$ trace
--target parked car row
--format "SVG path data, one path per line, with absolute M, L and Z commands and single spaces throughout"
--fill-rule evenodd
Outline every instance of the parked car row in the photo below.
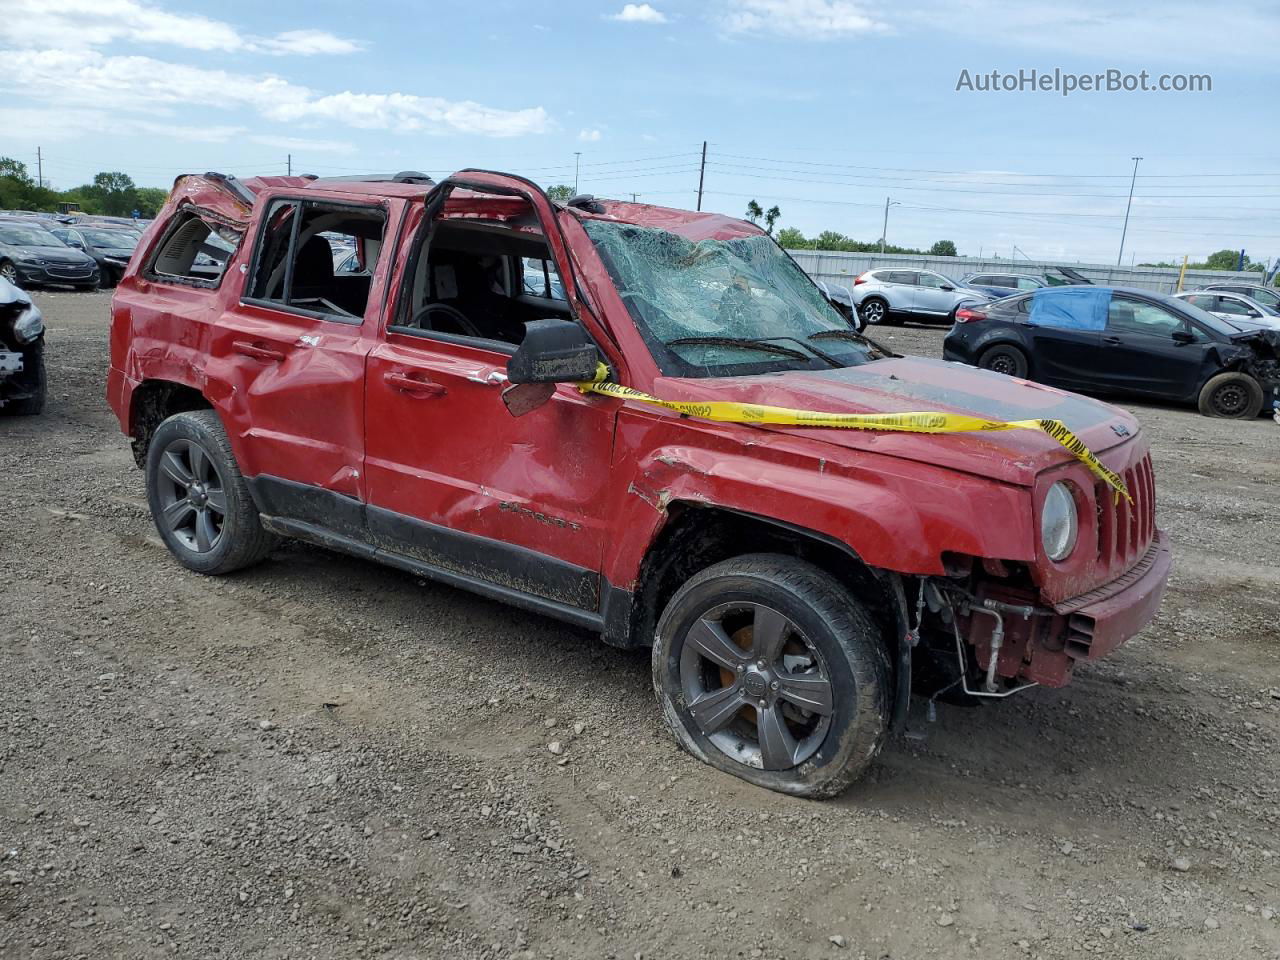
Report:
M 143 233 L 132 221 L 114 222 L 122 218 L 80 218 L 74 223 L 65 222 L 67 218 L 24 216 L 0 216 L 0 278 L 19 286 L 44 285 L 67 285 L 80 289 L 112 287 L 119 281 Z

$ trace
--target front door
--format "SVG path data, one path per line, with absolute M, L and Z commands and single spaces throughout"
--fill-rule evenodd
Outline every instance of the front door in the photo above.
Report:
M 616 403 L 597 396 L 584 396 L 572 385 L 559 385 L 546 405 L 516 418 L 502 402 L 506 365 L 511 353 L 493 342 L 394 326 L 368 357 L 366 478 L 369 498 L 368 525 L 377 547 L 406 555 L 459 576 L 592 612 L 599 608 L 599 576 L 606 533 L 605 509 Z
M 1158 305 L 1117 293 L 1112 297 L 1100 353 L 1100 371 L 1103 381 L 1119 389 L 1174 399 L 1182 399 L 1193 395 L 1197 389 L 1206 347 L 1202 335 L 1195 342 L 1181 342 L 1174 339 L 1174 332 L 1196 334 L 1185 319 Z

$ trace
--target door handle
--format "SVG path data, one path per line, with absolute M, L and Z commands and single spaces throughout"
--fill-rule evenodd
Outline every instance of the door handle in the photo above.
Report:
M 1123 342 L 1121 338 L 1113 336 L 1103 337 L 1103 342 L 1110 345 L 1119 345 Z
M 237 340 L 232 343 L 233 349 L 238 353 L 265 362 L 281 362 L 285 360 L 285 354 L 280 351 L 257 345 L 249 341 Z
M 447 391 L 443 385 L 427 380 L 417 378 L 403 373 L 389 372 L 384 375 L 384 381 L 391 386 L 400 391 L 418 398 L 431 398 L 444 396 Z

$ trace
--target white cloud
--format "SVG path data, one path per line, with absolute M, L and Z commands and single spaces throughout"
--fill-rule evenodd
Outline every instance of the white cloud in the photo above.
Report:
M 863 3 L 852 0 L 728 0 L 728 7 L 722 19 L 723 26 L 729 33 L 769 33 L 823 40 L 853 34 L 886 31 L 888 24 L 875 18 Z
M 602 132 L 598 129 L 584 129 L 579 132 L 577 139 L 583 142 L 599 142 L 602 138 Z
M 306 55 L 351 53 L 361 48 L 356 42 L 319 30 L 292 30 L 267 38 L 243 33 L 231 24 L 196 14 L 175 14 L 135 0 L 3 0 L 4 13 L 0 20 L 0 39 L 18 47 L 94 48 L 120 41 L 206 51 Z
M 0 76 L 0 88 L 28 100 L 41 100 L 60 108 L 101 108 L 118 117 L 132 111 L 152 117 L 190 104 L 203 114 L 212 106 L 249 109 L 269 120 L 281 122 L 325 121 L 363 129 L 473 134 L 498 137 L 540 133 L 551 127 L 549 117 L 542 107 L 508 111 L 475 103 L 404 93 L 373 94 L 351 92 L 323 95 L 273 74 L 253 75 L 209 69 L 137 56 L 111 56 L 91 51 L 31 50 L 6 52 L 6 69 Z
M 271 53 L 305 55 L 338 55 L 356 52 L 360 49 L 360 45 L 353 41 L 320 30 L 295 30 L 281 33 L 273 38 L 253 41 L 254 46 Z
M 609 19 L 622 22 L 660 24 L 667 22 L 667 18 L 664 14 L 647 3 L 626 3 L 619 13 L 612 15 Z
M 0 108 L 0 129 L 21 130 L 24 139 L 48 143 L 76 139 L 87 133 L 127 137 L 137 136 L 154 137 L 197 143 L 226 143 L 249 132 L 244 126 L 203 124 L 193 126 L 176 123 L 163 123 L 139 117 L 125 117 L 110 115 L 98 109 L 56 109 L 22 107 L 18 108 Z

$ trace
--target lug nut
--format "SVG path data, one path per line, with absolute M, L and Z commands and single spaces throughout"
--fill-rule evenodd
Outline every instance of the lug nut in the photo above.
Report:
M 776 680 L 770 684 L 770 688 L 775 691 L 779 689 L 779 684 Z
M 736 671 L 740 674 L 745 672 L 745 665 L 739 664 Z

